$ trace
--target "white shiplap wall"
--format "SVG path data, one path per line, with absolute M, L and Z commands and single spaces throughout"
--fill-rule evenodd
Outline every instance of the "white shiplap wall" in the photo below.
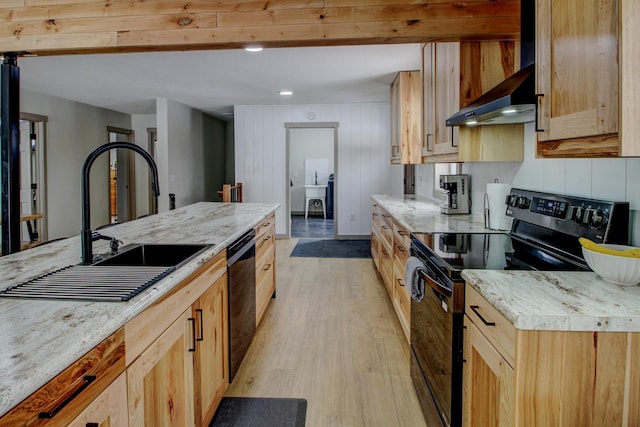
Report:
M 371 194 L 389 193 L 391 167 L 389 163 L 389 124 L 390 112 L 388 103 L 368 103 L 363 104 L 279 105 L 243 105 L 234 107 L 235 159 L 236 181 L 243 183 L 243 197 L 246 202 L 281 203 L 280 208 L 276 212 L 276 234 L 283 235 L 286 231 L 286 193 L 289 188 L 286 173 L 286 136 L 285 123 L 338 122 L 338 162 L 336 166 L 336 213 L 335 222 L 338 236 L 370 235 Z M 315 120 L 307 119 L 308 112 L 315 112 Z

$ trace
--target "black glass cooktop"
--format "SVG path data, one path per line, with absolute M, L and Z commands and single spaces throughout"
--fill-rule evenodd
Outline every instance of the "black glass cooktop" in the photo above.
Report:
M 427 256 L 451 277 L 455 278 L 463 269 L 516 270 L 543 270 L 547 271 L 558 270 L 574 271 L 589 269 L 585 266 L 578 265 L 572 260 L 565 259 L 560 255 L 543 249 L 531 243 L 512 236 L 508 233 L 412 233 L 412 240 L 423 252 Z

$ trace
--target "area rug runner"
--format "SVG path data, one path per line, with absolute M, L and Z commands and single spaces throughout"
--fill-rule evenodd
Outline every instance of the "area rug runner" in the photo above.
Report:
M 259 398 L 237 397 L 223 397 L 223 398 L 209 427 L 305 427 L 307 401 L 303 399 L 289 398 Z
M 320 239 L 300 239 L 289 256 L 294 257 L 307 257 L 330 258 L 371 258 L 370 247 L 370 239 L 356 240 L 342 240 Z

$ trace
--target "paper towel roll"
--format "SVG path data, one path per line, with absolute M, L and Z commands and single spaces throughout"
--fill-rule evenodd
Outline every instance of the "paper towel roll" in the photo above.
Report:
M 510 184 L 496 183 L 488 183 L 487 185 L 486 192 L 488 201 L 489 217 L 489 228 L 499 230 L 510 230 L 512 219 L 511 217 L 506 216 L 506 209 L 505 200 L 511 189 Z

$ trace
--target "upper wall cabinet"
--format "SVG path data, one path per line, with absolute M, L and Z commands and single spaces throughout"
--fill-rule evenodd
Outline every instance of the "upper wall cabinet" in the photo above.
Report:
M 423 116 L 423 163 L 478 161 L 523 161 L 524 127 L 520 124 L 512 125 L 461 127 L 449 127 L 445 125 L 446 119 L 515 72 L 519 63 L 519 53 L 518 44 L 511 41 L 494 41 L 490 42 L 465 42 L 427 43 L 422 47 L 422 88 Z
M 421 164 L 422 135 L 421 130 L 421 104 L 420 71 L 404 71 L 397 74 L 391 86 L 391 163 L 398 164 Z
M 637 137 L 639 131 L 637 101 L 640 91 L 637 76 L 640 66 L 637 42 L 640 32 L 637 24 L 640 19 L 640 3 L 636 0 L 566 0 L 562 2 L 539 0 L 537 4 L 536 19 L 536 90 L 538 94 L 538 155 L 546 157 L 595 157 L 640 156 L 640 144 Z

